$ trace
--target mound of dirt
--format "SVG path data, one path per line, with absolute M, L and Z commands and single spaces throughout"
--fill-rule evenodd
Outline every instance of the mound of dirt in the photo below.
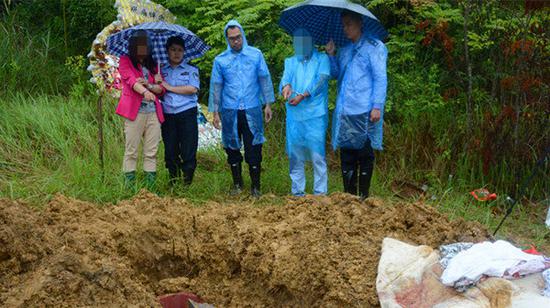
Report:
M 337 193 L 327 197 L 288 198 L 285 205 L 259 206 L 253 203 L 227 204 L 210 203 L 198 208 L 182 199 L 161 198 L 143 191 L 132 199 L 116 205 L 101 206 L 58 195 L 41 210 L 32 209 L 26 204 L 5 199 L 0 201 L 0 304 L 7 306 L 99 306 L 103 305 L 126 306 L 159 306 L 157 296 L 182 291 L 195 293 L 214 306 L 378 306 L 375 283 L 382 239 L 388 236 L 407 242 L 432 246 L 458 241 L 479 241 L 488 238 L 488 232 L 478 224 L 456 221 L 450 222 L 434 209 L 421 204 L 385 204 L 379 200 L 369 200 L 363 203 L 353 196 Z

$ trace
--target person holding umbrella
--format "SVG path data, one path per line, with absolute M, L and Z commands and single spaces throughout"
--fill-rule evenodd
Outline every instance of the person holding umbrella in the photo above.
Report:
M 146 173 L 146 182 L 151 188 L 154 183 L 156 176 L 156 155 L 161 133 L 160 123 L 164 122 L 164 115 L 157 96 L 162 96 L 165 92 L 160 73 L 160 64 L 168 63 L 169 57 L 166 47 L 168 39 L 175 36 L 180 37 L 185 43 L 182 62 L 183 63 L 202 56 L 210 48 L 200 38 L 183 26 L 167 23 L 163 21 L 143 23 L 113 34 L 107 38 L 107 50 L 111 55 L 120 57 L 119 69 L 123 82 L 123 90 L 117 113 L 125 117 L 130 121 L 139 121 L 130 125 L 126 129 L 126 150 L 124 168 L 128 184 L 135 180 L 135 168 L 137 157 L 137 148 L 143 135 L 144 151 L 144 169 Z M 147 121 L 140 126 L 142 114 L 148 114 Z M 152 111 L 156 112 L 158 119 L 156 124 L 151 116 Z M 141 104 L 152 100 L 154 101 L 154 105 Z M 174 109 L 167 109 L 170 114 Z M 185 166 L 193 166 L 192 162 Z M 153 79 L 153 74 L 157 75 Z
M 159 80 L 166 91 L 162 99 L 165 121 L 162 125 L 162 135 L 165 148 L 165 161 L 170 177 L 170 183 L 174 185 L 182 172 L 184 177 L 184 185 L 190 185 L 193 179 L 194 172 L 197 164 L 196 156 L 198 144 L 198 128 L 197 115 L 198 91 L 200 87 L 199 71 L 196 67 L 184 62 L 185 42 L 180 36 L 173 36 L 168 39 L 166 46 L 170 62 L 162 67 L 162 76 L 165 81 Z
M 258 198 L 261 194 L 260 189 L 261 163 L 262 159 L 262 145 L 265 141 L 263 133 L 262 105 L 265 105 L 264 113 L 266 123 L 272 119 L 272 111 L 270 106 L 275 100 L 273 88 L 269 71 L 261 51 L 247 44 L 246 37 L 241 25 L 236 20 L 230 20 L 225 27 L 224 32 L 227 43 L 227 50 L 218 55 L 214 60 L 211 76 L 209 99 L 209 111 L 214 113 L 213 125 L 218 128 L 222 127 L 222 140 L 231 170 L 233 181 L 232 195 L 240 193 L 243 186 L 243 181 L 241 173 L 241 166 L 243 159 L 240 150 L 244 143 L 245 160 L 248 164 L 251 181 L 251 195 Z
M 152 58 L 152 46 L 145 31 L 136 31 L 130 38 L 128 42 L 128 55 L 121 56 L 118 69 L 122 79 L 122 93 L 116 111 L 118 115 L 124 117 L 125 149 L 123 163 L 123 170 L 125 177 L 125 184 L 127 188 L 132 188 L 135 183 L 139 144 L 143 143 L 143 167 L 147 187 L 152 190 L 154 187 L 156 175 L 156 158 L 161 132 L 161 124 L 164 120 L 163 111 L 158 98 L 165 92 L 164 87 L 155 83 L 154 75 L 159 73 L 156 62 Z
M 374 162 L 374 149 L 382 150 L 382 120 L 387 86 L 386 69 L 387 49 L 381 41 L 387 36 L 387 32 L 377 18 L 363 6 L 344 0 L 308 0 L 283 10 L 278 24 L 290 34 L 297 28 L 304 28 L 310 32 L 316 45 L 326 45 L 326 50 L 329 55 L 331 68 L 331 77 L 338 79 L 338 92 L 332 124 L 332 144 L 334 149 L 340 149 L 342 173 L 345 192 L 358 194 L 364 198 L 368 197 Z M 336 46 L 341 47 L 336 56 Z M 356 186 L 359 179 L 359 192 Z
M 288 101 L 286 105 L 287 112 L 286 123 L 286 147 L 290 165 L 291 193 L 296 196 L 303 196 L 305 192 L 306 177 L 304 171 L 305 161 L 311 161 L 314 169 L 314 194 L 323 195 L 327 193 L 327 187 L 328 177 L 325 156 L 325 149 L 326 131 L 328 124 L 328 81 L 330 77 L 330 63 L 327 55 L 316 50 L 310 33 L 302 27 L 293 32 L 294 56 L 285 59 L 283 76 L 280 85 L 280 91 L 284 99 Z
M 353 42 L 341 48 L 336 56 L 335 42 L 331 41 L 326 45 L 326 50 L 330 57 L 331 71 L 331 77 L 338 79 L 338 91 L 332 129 L 332 142 L 335 149 L 340 149 L 341 166 L 344 188 L 345 192 L 359 195 L 363 199 L 368 197 L 375 157 L 373 149 L 382 150 L 382 121 L 387 85 L 386 65 L 387 59 L 387 50 L 382 41 L 364 32 L 364 16 L 351 10 L 342 10 L 341 19 L 344 31 L 347 37 Z M 357 191 L 357 178 L 359 182 L 359 188 Z

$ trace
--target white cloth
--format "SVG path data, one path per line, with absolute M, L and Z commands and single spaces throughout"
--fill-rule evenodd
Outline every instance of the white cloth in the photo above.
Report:
M 493 243 L 489 242 L 484 242 L 473 245 L 471 248 L 460 252 L 452 259 L 449 262 L 441 277 L 442 283 L 447 286 L 453 286 L 457 283 L 465 280 L 473 282 L 477 282 L 483 275 L 495 277 L 513 278 L 512 275 L 517 272 L 520 276 L 536 272 L 542 270 L 550 264 L 546 264 L 544 256 L 528 254 L 524 252 L 505 241 L 500 240 Z

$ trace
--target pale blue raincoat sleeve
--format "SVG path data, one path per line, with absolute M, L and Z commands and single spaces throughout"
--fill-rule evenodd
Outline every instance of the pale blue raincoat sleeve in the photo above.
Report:
M 291 60 L 290 58 L 286 58 L 284 62 L 284 68 L 283 75 L 280 82 L 279 89 L 279 93 L 282 94 L 282 90 L 284 86 L 289 85 L 291 84 L 293 73 L 294 73 L 293 68 L 290 64 Z
M 221 108 L 221 103 L 222 103 L 221 99 L 223 88 L 223 78 L 220 65 L 218 61 L 214 59 L 214 62 L 211 74 L 209 94 L 209 106 L 208 108 L 209 112 L 219 112 Z
M 274 103 L 275 99 L 274 90 L 269 70 L 265 61 L 263 54 L 260 54 L 260 58 L 258 70 L 258 76 L 261 90 L 262 94 L 262 105 Z
M 387 49 L 384 44 L 380 43 L 375 50 L 377 52 L 370 54 L 373 88 L 372 92 L 373 108 L 376 109 L 383 110 L 386 99 L 387 87 L 387 57 L 388 53 Z

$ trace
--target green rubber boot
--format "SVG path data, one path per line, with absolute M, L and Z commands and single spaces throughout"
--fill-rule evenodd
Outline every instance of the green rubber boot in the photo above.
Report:
M 151 192 L 155 192 L 156 184 L 156 172 L 145 172 L 145 187 Z
M 136 175 L 135 171 L 131 171 L 133 172 L 125 172 L 124 175 L 124 185 L 125 189 L 135 190 L 136 179 Z

